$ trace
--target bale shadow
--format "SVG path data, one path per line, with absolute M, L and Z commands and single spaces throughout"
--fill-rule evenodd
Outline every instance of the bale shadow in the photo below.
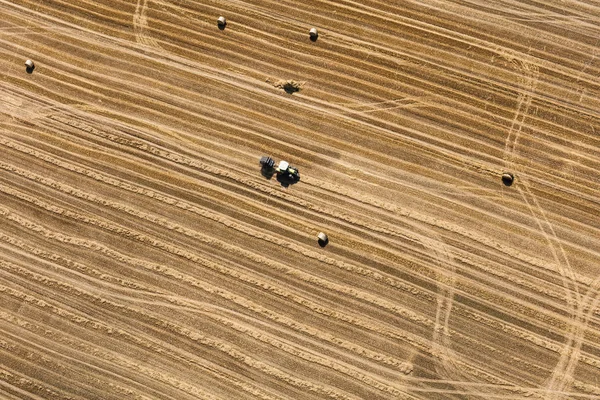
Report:
M 32 74 L 35 68 L 35 66 L 30 66 L 32 67 L 27 66 L 26 68 L 26 72 L 29 74 Z
M 283 89 L 286 93 L 291 94 L 295 93 L 300 91 L 305 82 L 303 82 L 292 80 L 280 80 L 276 82 L 275 81 L 274 85 L 276 88 Z
M 284 88 L 283 88 L 286 93 L 291 94 L 298 92 L 300 89 L 300 88 L 289 85 L 288 86 L 284 86 Z

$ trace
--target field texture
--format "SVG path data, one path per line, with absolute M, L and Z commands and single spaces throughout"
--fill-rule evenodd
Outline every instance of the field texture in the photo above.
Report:
M 427 0 L 412 1 L 240 0 L 0 0 L 0 399 L 370 399 L 600 399 L 600 45 L 600 4 L 595 0 Z M 265 154 L 299 167 L 302 181 L 286 188 L 262 176 L 257 161 Z M 315 238 L 321 230 L 329 235 L 330 244 L 322 249 Z M 300 91 L 287 93 L 281 85 L 294 80 Z M 500 181 L 504 171 L 515 175 L 512 187 Z M 311 27 L 319 28 L 318 41 L 308 39 Z M 224 30 L 216 26 L 220 14 L 228 19 Z M 24 69 L 27 58 L 36 62 L 31 74 Z

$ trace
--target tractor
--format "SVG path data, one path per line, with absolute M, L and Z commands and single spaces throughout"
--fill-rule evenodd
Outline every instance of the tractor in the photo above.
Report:
M 277 179 L 282 185 L 286 186 L 297 183 L 300 179 L 299 171 L 297 168 L 290 166 L 287 161 L 280 161 L 278 165 L 275 165 L 275 161 L 271 157 L 267 156 L 263 156 L 260 160 L 261 170 L 262 174 L 269 180 L 273 175 L 277 174 Z

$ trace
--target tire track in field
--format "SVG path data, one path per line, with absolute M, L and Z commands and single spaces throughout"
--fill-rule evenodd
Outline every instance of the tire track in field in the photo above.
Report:
M 519 60 L 520 64 L 519 68 L 524 71 L 529 75 L 524 80 L 525 92 L 520 90 L 517 100 L 517 107 L 514 118 L 512 121 L 506 140 L 504 154 L 509 155 L 514 155 L 514 151 L 522 131 L 524 122 L 528 115 L 532 100 L 532 93 L 535 89 L 535 78 L 531 76 L 531 72 L 527 70 L 533 64 L 527 64 Z
M 576 366 L 581 359 L 581 349 L 590 320 L 593 316 L 600 301 L 600 278 L 596 278 L 589 286 L 585 294 L 581 295 L 576 288 L 576 281 L 566 253 L 558 241 L 551 225 L 530 189 L 524 185 L 525 189 L 536 206 L 550 230 L 551 234 L 546 233 L 540 224 L 540 229 L 544 234 L 555 259 L 559 264 L 559 268 L 563 268 L 575 288 L 575 302 L 573 306 L 575 313 L 567 330 L 566 342 L 561 350 L 558 362 L 547 381 L 546 388 L 551 400 L 565 398 L 559 393 L 566 391 L 568 387 L 573 386 L 575 378 L 574 374 Z M 557 255 L 551 238 L 557 243 L 560 251 Z M 522 190 L 519 189 L 524 199 L 531 208 Z M 540 220 L 536 217 L 539 225 Z
M 499 52 L 499 55 L 512 64 L 515 69 L 519 72 L 518 83 L 519 88 L 515 113 L 506 138 L 504 151 L 505 161 L 511 168 L 515 165 L 515 149 L 522 132 L 525 121 L 529 116 L 529 112 L 535 91 L 538 84 L 539 76 L 539 70 L 537 65 L 529 62 L 513 53 L 507 51 Z
M 567 386 L 573 386 L 575 382 L 575 370 L 582 357 L 581 353 L 581 349 L 585 336 L 585 332 L 588 327 L 590 321 L 600 303 L 600 278 L 596 278 L 592 283 L 583 297 L 582 302 L 578 303 L 581 314 L 580 318 L 576 322 L 576 327 L 572 330 L 572 334 L 568 336 L 568 341 L 566 345 L 566 351 L 560 352 L 561 356 L 557 365 L 550 378 L 547 389 L 552 392 L 558 392 L 567 390 Z M 551 397 L 551 399 L 562 398 L 560 397 Z M 584 311 L 589 308 L 587 312 Z
M 566 304 L 570 312 L 570 320 L 566 330 L 566 341 L 560 352 L 559 360 L 547 380 L 545 386 L 545 399 L 550 400 L 556 400 L 564 398 L 563 394 L 574 382 L 573 374 L 580 357 L 580 352 L 589 320 L 593 313 L 594 306 L 586 316 L 584 308 L 588 303 L 597 304 L 600 299 L 599 294 L 595 294 L 595 300 L 590 299 L 593 289 L 589 288 L 585 296 L 581 296 L 578 286 L 578 282 L 567 255 L 552 225 L 531 189 L 525 176 L 518 176 L 517 189 L 531 213 L 547 243 L 557 270 L 561 277 L 566 297 Z M 524 88 L 518 95 L 515 115 L 508 132 L 505 144 L 505 163 L 509 171 L 517 172 L 522 168 L 517 160 L 517 144 L 522 132 L 524 122 L 528 115 L 536 88 L 539 74 L 536 66 L 512 54 L 500 54 L 524 74 L 518 83 Z
M 537 85 L 539 73 L 537 66 L 510 52 L 500 52 L 500 56 L 504 58 L 512 64 L 516 70 L 520 72 L 520 76 L 518 83 L 522 88 L 519 92 L 515 113 L 506 138 L 504 151 L 505 161 L 505 165 L 509 171 L 516 171 L 519 167 L 515 159 L 516 155 L 516 147 L 522 131 L 525 119 L 529 117 L 529 111 Z M 549 227 L 555 238 L 563 256 L 563 261 L 567 260 L 567 266 L 563 268 L 563 262 L 559 261 L 554 246 L 547 233 L 543 228 L 540 220 L 525 197 L 524 193 L 519 187 L 519 191 L 529 208 L 538 224 L 540 230 L 547 240 L 556 263 L 556 267 L 562 279 L 568 305 L 571 312 L 572 318 L 576 318 L 576 309 L 579 299 L 579 294 L 573 271 L 571 269 L 561 244 L 556 237 L 554 231 L 539 204 L 529 189 L 525 180 L 519 177 L 519 182 L 522 182 L 541 216 Z M 573 290 L 574 294 L 569 286 L 570 281 L 574 285 Z
M 571 364 L 572 360 L 579 358 L 579 349 L 585 333 L 586 323 L 582 325 L 583 312 L 581 300 L 577 285 L 562 246 L 556 237 L 552 226 L 536 198 L 528 187 L 526 182 L 522 176 L 519 181 L 525 189 L 518 188 L 519 193 L 530 210 L 540 230 L 547 242 L 556 267 L 562 278 L 566 297 L 566 303 L 569 310 L 571 319 L 566 328 L 566 340 L 560 352 L 559 360 L 549 376 L 546 386 L 546 400 L 551 400 L 563 398 L 563 396 L 557 393 L 564 392 L 573 382 L 573 377 L 567 374 L 567 365 Z M 558 252 L 555 247 L 560 248 Z
M 161 51 L 163 50 L 161 46 L 158 43 L 151 35 L 148 31 L 148 20 L 147 16 L 148 6 L 149 0 L 138 0 L 136 5 L 135 12 L 133 16 L 133 27 L 136 41 L 141 44 L 145 46 L 151 47 Z
M 435 393 L 448 393 L 467 394 L 472 398 L 476 397 L 486 399 L 499 396 L 496 392 L 497 386 L 491 386 L 486 390 L 482 389 L 475 391 L 469 385 L 473 383 L 473 378 L 481 378 L 486 376 L 482 369 L 473 365 L 465 368 L 465 362 L 458 362 L 461 358 L 457 352 L 452 349 L 451 330 L 449 326 L 456 288 L 457 276 L 454 258 L 451 254 L 448 245 L 443 241 L 442 237 L 431 228 L 421 227 L 429 238 L 421 242 L 433 252 L 439 270 L 437 274 L 438 288 L 438 295 L 436 303 L 436 312 L 432 340 L 434 353 L 439 363 L 436 367 L 436 371 L 443 380 L 452 381 L 452 385 L 458 389 L 447 391 L 442 390 Z M 514 390 L 521 394 L 528 394 L 527 390 L 511 385 L 508 390 Z
M 435 325 L 433 331 L 432 340 L 436 354 L 439 359 L 439 363 L 436 367 L 436 371 L 442 379 L 464 382 L 468 382 L 460 367 L 456 362 L 458 356 L 452 349 L 451 336 L 449 325 L 454 300 L 456 280 L 456 270 L 454 265 L 454 261 L 448 250 L 447 246 L 439 234 L 435 233 L 433 229 L 427 228 L 424 233 L 430 238 L 426 240 L 422 240 L 423 245 L 430 249 L 434 255 L 439 272 L 437 272 L 438 288 L 438 294 L 436 302 L 436 306 Z
M 585 315 L 585 307 L 590 303 L 597 305 L 600 298 L 600 293 L 593 293 L 593 287 L 589 287 L 587 293 L 582 296 L 578 289 L 579 284 L 569 261 L 567 254 L 564 249 L 543 209 L 530 188 L 527 180 L 524 176 L 519 178 L 519 182 L 523 188 L 517 188 L 523 200 L 529 209 L 547 243 L 555 263 L 554 264 L 562 279 L 566 297 L 566 303 L 571 315 L 571 320 L 566 329 L 566 340 L 560 352 L 559 360 L 549 376 L 545 386 L 545 400 L 556 400 L 566 398 L 564 394 L 574 383 L 574 371 L 581 357 L 581 347 L 590 318 L 593 314 L 593 308 Z M 510 150 L 511 154 L 515 152 L 514 144 Z M 514 143 L 519 139 L 517 134 Z

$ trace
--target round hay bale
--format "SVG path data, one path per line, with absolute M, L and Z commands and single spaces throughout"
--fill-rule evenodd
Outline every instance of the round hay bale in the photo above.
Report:
M 315 41 L 318 37 L 318 33 L 317 29 L 313 27 L 314 28 L 311 28 L 309 32 L 309 37 L 310 35 L 311 40 Z
M 325 247 L 328 243 L 329 242 L 328 237 L 325 233 L 321 232 L 317 235 L 319 245 L 322 247 Z
M 507 172 L 502 174 L 502 181 L 506 186 L 510 186 L 513 184 L 514 180 L 514 175 L 510 173 Z
M 33 69 L 34 71 L 35 66 L 33 62 L 33 61 L 28 59 L 28 60 L 25 61 L 26 70 L 28 73 L 32 73 Z
M 225 17 L 221 16 L 220 16 L 217 21 L 219 28 L 224 29 L 227 23 Z

